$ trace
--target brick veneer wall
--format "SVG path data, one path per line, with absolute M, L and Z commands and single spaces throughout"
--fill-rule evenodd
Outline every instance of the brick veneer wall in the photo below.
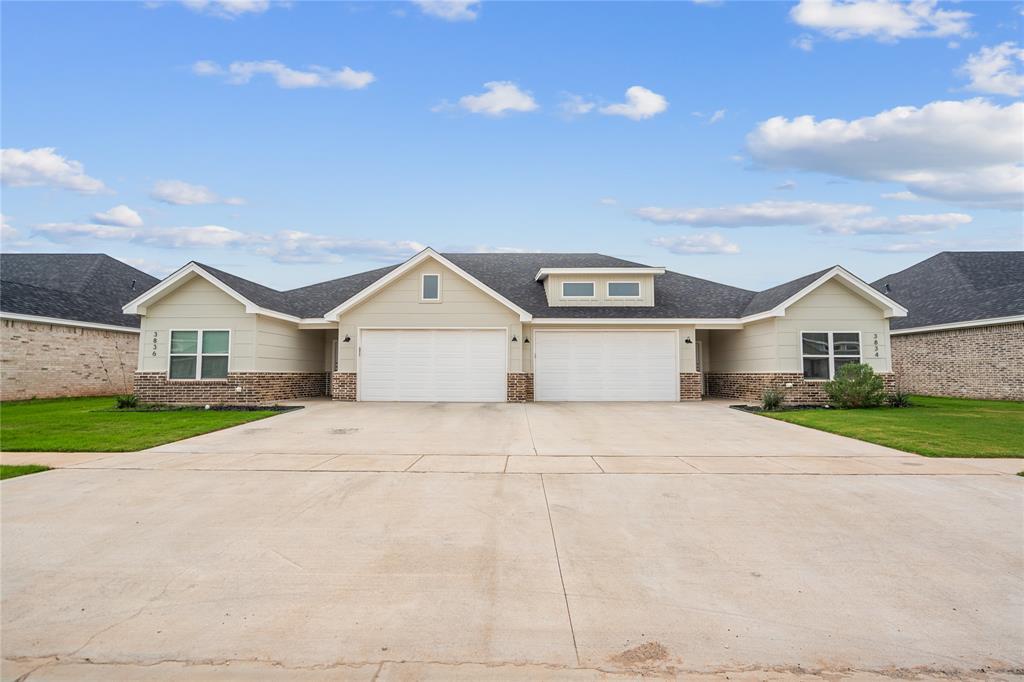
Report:
M 141 402 L 152 403 L 213 404 L 252 405 L 284 400 L 320 397 L 327 394 L 327 374 L 322 372 L 299 373 L 279 372 L 247 372 L 229 373 L 226 380 L 169 380 L 164 372 L 137 372 L 135 376 L 135 393 Z
M 507 402 L 530 402 L 534 401 L 534 377 L 532 373 L 508 373 L 507 378 Z
M 692 373 L 680 373 L 679 394 L 679 401 L 701 400 L 701 392 L 701 373 L 694 372 Z
M 770 387 L 779 389 L 784 392 L 784 402 L 792 404 L 824 404 L 827 400 L 821 381 L 806 381 L 800 373 L 709 373 L 707 377 L 708 385 L 708 393 L 710 397 L 728 398 L 752 402 L 759 402 L 764 390 Z M 890 373 L 879 373 L 885 383 L 886 392 L 892 392 L 896 387 L 895 375 Z M 785 383 L 792 383 L 792 387 L 786 387 Z
M 354 401 L 357 399 L 357 388 L 356 373 L 352 372 L 335 372 L 331 374 L 330 387 L 330 395 L 333 400 Z
M 1024 322 L 1001 325 L 890 336 L 893 367 L 900 389 L 926 395 L 994 399 L 1024 400 Z
M 0 400 L 122 394 L 131 392 L 138 358 L 139 335 L 135 333 L 4 319 L 0 328 Z

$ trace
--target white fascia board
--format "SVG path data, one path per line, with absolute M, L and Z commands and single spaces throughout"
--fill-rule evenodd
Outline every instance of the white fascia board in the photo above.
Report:
M 620 268 L 608 267 L 596 267 L 592 268 L 541 268 L 535 276 L 535 281 L 541 281 L 550 275 L 653 275 L 660 275 L 665 273 L 666 269 L 663 267 L 624 267 Z
M 632 325 L 691 325 L 698 326 L 711 325 L 720 328 L 739 328 L 743 325 L 741 320 L 734 318 L 613 318 L 536 318 L 531 322 L 535 326 L 558 325 L 607 325 L 611 326 Z
M 121 332 L 138 334 L 141 330 L 135 327 L 130 327 L 66 319 L 15 313 L 4 312 L 0 312 L 0 319 L 6 319 L 45 324 L 51 324 Z
M 466 280 L 477 288 L 498 301 L 519 315 L 520 322 L 529 322 L 533 315 L 478 280 L 431 248 L 427 247 L 398 267 L 337 307 L 325 313 L 324 319 L 330 321 L 337 321 L 343 313 L 364 301 L 427 259 L 433 259 Z
M 902 335 L 947 330 L 991 326 L 1020 322 L 1024 322 L 1024 315 L 1011 316 L 998 318 L 991 318 L 959 322 L 931 325 L 902 329 L 890 329 L 890 335 Z
M 883 308 L 885 312 L 885 317 L 905 317 L 908 313 L 907 309 L 892 299 L 879 292 L 862 280 L 840 266 L 835 266 L 816 280 L 793 295 L 771 310 L 742 318 L 746 322 L 777 316 L 784 316 L 786 309 L 825 283 L 837 278 L 841 279 Z
M 259 306 L 248 299 L 195 263 L 190 262 L 149 290 L 125 305 L 122 309 L 126 314 L 136 314 L 145 315 L 147 306 L 174 290 L 182 281 L 195 276 L 201 277 L 244 306 L 245 312 L 283 320 L 295 323 L 301 322 L 300 318 Z

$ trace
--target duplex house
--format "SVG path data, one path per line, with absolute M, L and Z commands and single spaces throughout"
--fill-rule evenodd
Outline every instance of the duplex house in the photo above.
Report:
M 917 394 L 990 399 L 1024 400 L 1024 251 L 996 252 L 942 252 L 902 271 L 881 278 L 873 284 L 881 292 L 897 300 L 909 309 L 909 315 L 893 321 L 891 333 L 893 366 L 900 388 Z
M 122 306 L 159 282 L 156 278 L 104 254 L 1 254 L 0 259 L 0 400 L 73 396 L 106 395 L 131 392 L 138 356 L 139 316 L 122 313 Z
M 288 291 L 278 291 L 193 261 L 125 306 L 123 312 L 142 316 L 136 391 L 142 401 L 248 403 L 326 395 L 338 400 L 385 401 L 698 401 L 704 394 L 756 401 L 767 386 L 783 387 L 790 402 L 818 401 L 824 398 L 821 387 L 844 363 L 865 362 L 891 381 L 889 322 L 908 313 L 900 304 L 837 265 L 757 293 L 602 254 L 442 254 L 428 248 L 403 263 Z

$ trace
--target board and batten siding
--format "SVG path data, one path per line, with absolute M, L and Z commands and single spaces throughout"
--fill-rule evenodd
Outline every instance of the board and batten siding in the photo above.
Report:
M 339 326 L 339 339 L 350 336 L 352 342 L 339 344 L 338 372 L 357 372 L 358 328 L 506 328 L 509 347 L 509 372 L 522 372 L 523 331 L 518 314 L 452 270 L 435 260 L 427 259 L 348 311 L 342 313 Z M 421 274 L 441 274 L 441 302 L 421 302 Z M 510 341 L 514 335 L 518 340 L 514 342 Z
M 789 307 L 783 317 L 773 318 L 748 324 L 742 330 L 715 330 L 710 332 L 710 354 L 709 371 L 716 373 L 759 373 L 770 372 L 803 373 L 800 343 L 800 332 L 861 332 L 861 358 L 877 372 L 891 372 L 888 321 L 878 307 L 842 284 L 834 280 L 825 283 Z
M 548 276 L 544 282 L 549 305 L 564 307 L 594 306 L 613 307 L 617 306 L 630 307 L 650 307 L 654 305 L 654 276 L 649 274 L 643 275 L 589 275 L 585 274 L 573 275 L 560 274 Z M 608 298 L 607 293 L 607 283 L 612 282 L 631 282 L 640 281 L 640 298 Z M 595 296 L 591 298 L 562 298 L 562 290 L 561 286 L 563 282 L 595 282 Z

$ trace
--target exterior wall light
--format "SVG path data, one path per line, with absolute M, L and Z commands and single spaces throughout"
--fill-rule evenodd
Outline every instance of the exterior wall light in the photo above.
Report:
M 513 342 L 517 342 L 518 340 L 516 336 L 514 334 L 511 340 Z
M 347 343 L 351 341 L 351 337 L 348 335 L 346 335 L 343 340 L 343 342 Z
M 691 344 L 693 343 L 690 337 L 687 337 L 684 342 L 686 344 Z

